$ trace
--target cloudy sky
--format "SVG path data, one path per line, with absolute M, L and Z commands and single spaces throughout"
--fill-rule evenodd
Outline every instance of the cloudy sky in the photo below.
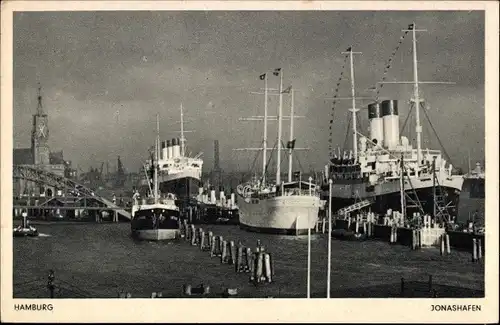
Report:
M 419 76 L 422 81 L 454 81 L 455 85 L 424 85 L 421 92 L 429 107 L 427 112 L 446 150 L 455 165 L 466 167 L 468 149 L 473 160 L 484 159 L 484 15 L 480 12 L 291 12 L 45 12 L 15 13 L 14 18 L 14 147 L 29 147 L 32 115 L 36 108 L 36 90 L 38 81 L 43 86 L 44 106 L 49 115 L 51 150 L 64 150 L 65 157 L 84 170 L 105 160 L 114 165 L 119 154 L 128 170 L 138 169 L 155 137 L 155 114 L 160 113 L 162 139 L 169 139 L 177 135 L 180 103 L 185 106 L 186 128 L 197 132 L 187 134 L 189 151 L 193 153 L 204 152 L 206 171 L 213 166 L 213 139 L 219 139 L 222 168 L 226 170 L 248 170 L 255 153 L 234 153 L 233 148 L 259 146 L 262 136 L 262 124 L 258 122 L 240 122 L 237 118 L 263 114 L 263 97 L 248 93 L 264 86 L 257 76 L 279 67 L 284 70 L 284 84 L 296 88 L 295 111 L 306 117 L 296 121 L 297 146 L 311 148 L 308 153 L 298 153 L 301 167 L 321 169 L 328 157 L 329 123 L 333 94 L 344 60 L 343 51 L 350 46 L 363 53 L 355 57 L 355 71 L 358 97 L 374 95 L 366 89 L 381 80 L 386 62 L 399 42 L 403 29 L 413 22 L 429 31 L 418 35 Z M 412 80 L 411 61 L 411 39 L 406 37 L 387 74 L 387 80 Z M 410 86 L 393 85 L 382 88 L 381 96 L 400 100 L 401 126 L 409 111 Z M 346 133 L 349 100 L 335 105 L 334 146 L 343 146 Z M 439 149 L 440 145 L 422 113 L 424 128 L 424 146 Z M 349 80 L 343 79 L 338 96 L 349 96 Z M 414 125 L 410 119 L 406 129 L 411 142 L 414 137 Z M 361 110 L 363 132 L 367 133 L 367 111 Z M 271 114 L 277 111 L 277 100 L 275 96 L 269 100 Z M 269 87 L 275 87 L 280 80 L 270 76 Z M 276 135 L 275 123 L 270 124 L 269 135 Z M 284 98 L 284 110 L 289 111 L 290 99 Z M 358 105 L 364 107 L 370 102 L 360 101 Z

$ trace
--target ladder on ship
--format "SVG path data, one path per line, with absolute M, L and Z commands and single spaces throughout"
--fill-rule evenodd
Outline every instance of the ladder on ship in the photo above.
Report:
M 439 182 L 439 179 L 436 173 L 435 164 L 435 159 L 434 157 L 432 169 L 433 167 L 433 213 L 436 220 L 441 222 L 445 224 L 449 223 L 451 221 L 451 217 L 449 213 L 448 209 L 454 207 L 452 200 L 446 203 L 445 198 L 445 194 L 443 189 Z
M 339 209 L 337 212 L 338 215 L 345 215 L 348 213 L 359 210 L 372 204 L 373 203 L 369 200 L 362 200 L 364 201 L 358 202 L 356 203 L 346 207 Z
M 411 219 L 407 215 L 407 209 L 418 209 L 423 216 L 425 213 L 423 209 L 422 204 L 419 199 L 416 191 L 413 186 L 407 169 L 404 163 L 404 157 L 405 156 L 401 155 L 400 164 L 400 169 L 401 177 L 400 182 L 401 190 L 400 188 L 402 199 L 402 212 L 407 219 Z M 406 181 L 406 179 L 411 189 L 407 192 L 404 185 Z

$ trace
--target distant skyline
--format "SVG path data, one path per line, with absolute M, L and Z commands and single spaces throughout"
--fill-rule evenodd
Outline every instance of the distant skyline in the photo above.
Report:
M 180 103 L 185 107 L 186 129 L 197 131 L 187 134 L 188 153 L 204 152 L 205 172 L 213 167 L 213 140 L 219 139 L 221 169 L 228 171 L 246 171 L 252 164 L 256 153 L 233 152 L 232 148 L 261 146 L 263 123 L 238 121 L 240 117 L 263 114 L 263 96 L 249 93 L 265 86 L 258 76 L 279 67 L 284 72 L 284 87 L 291 85 L 296 89 L 295 113 L 306 117 L 295 121 L 295 135 L 298 147 L 310 147 L 309 152 L 298 152 L 297 168 L 322 170 L 328 158 L 329 121 L 334 91 L 344 60 L 343 52 L 350 46 L 363 54 L 355 57 L 355 69 L 357 97 L 374 95 L 368 89 L 381 80 L 386 63 L 408 25 L 414 22 L 429 32 L 418 34 L 419 78 L 423 81 L 453 81 L 455 85 L 422 85 L 421 93 L 430 108 L 426 111 L 454 165 L 466 168 L 468 151 L 473 162 L 484 159 L 484 12 L 472 11 L 452 12 L 338 11 L 232 12 L 216 11 L 166 12 L 16 12 L 14 16 L 14 147 L 30 147 L 31 116 L 36 110 L 36 88 L 41 84 L 45 110 L 49 115 L 51 151 L 64 150 L 65 158 L 85 171 L 108 160 L 113 167 L 119 155 L 128 171 L 138 170 L 155 138 L 155 114 L 159 113 L 162 140 L 177 137 Z M 412 80 L 411 39 L 406 37 L 387 72 L 387 80 Z M 412 94 L 411 86 L 385 85 L 380 96 L 399 100 L 401 127 L 408 113 L 408 101 Z M 343 146 L 347 127 L 349 100 L 335 104 L 334 147 Z M 423 112 L 420 117 L 424 125 L 424 148 L 441 149 Z M 344 97 L 351 95 L 347 68 L 338 95 Z M 408 120 L 405 133 L 414 144 L 414 117 Z M 368 134 L 367 111 L 361 109 L 362 132 Z M 276 133 L 275 122 L 270 122 L 269 141 L 273 146 Z M 270 115 L 276 115 L 277 101 L 273 96 L 269 103 Z M 269 87 L 277 88 L 279 79 L 270 75 Z M 290 100 L 284 96 L 284 114 L 288 116 Z M 288 122 L 284 122 L 284 140 L 288 139 Z M 356 104 L 363 109 L 370 102 L 361 100 Z M 349 136 L 347 148 L 351 148 Z M 260 161 L 254 167 L 260 169 Z

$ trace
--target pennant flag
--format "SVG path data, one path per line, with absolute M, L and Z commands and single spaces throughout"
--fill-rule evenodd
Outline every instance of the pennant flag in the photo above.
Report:
M 276 68 L 274 72 L 272 73 L 276 76 L 278 76 L 280 71 L 281 71 L 281 68 Z
M 292 86 L 289 86 L 289 87 L 282 91 L 282 93 L 290 93 L 291 92 Z
M 264 74 L 263 74 L 259 76 L 260 80 L 264 80 L 266 76 L 265 72 Z
M 295 138 L 294 140 L 290 141 L 287 142 L 287 149 L 294 149 L 296 140 Z
M 350 47 L 345 51 L 347 52 L 351 52 L 352 51 L 352 47 Z

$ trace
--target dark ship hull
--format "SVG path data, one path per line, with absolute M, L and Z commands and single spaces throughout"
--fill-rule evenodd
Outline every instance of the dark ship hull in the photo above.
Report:
M 201 185 L 201 181 L 195 178 L 191 177 L 181 177 L 183 178 L 172 179 L 174 180 L 162 181 L 160 183 L 160 191 L 163 193 L 172 193 L 176 195 L 181 201 L 186 201 L 197 196 L 199 192 L 198 192 Z
M 234 208 L 222 207 L 210 204 L 206 205 L 200 205 L 201 210 L 201 214 L 199 219 L 195 221 L 196 223 L 205 224 L 235 225 L 239 225 L 239 210 Z
M 468 221 L 474 221 L 480 224 L 484 225 L 485 203 L 485 178 L 465 178 L 462 190 L 460 195 L 460 199 L 458 211 L 458 215 L 457 219 L 460 223 L 464 223 Z
M 332 195 L 332 213 L 334 214 L 339 210 L 362 200 L 369 200 L 373 203 L 368 207 L 371 211 L 384 216 L 389 208 L 395 211 L 401 211 L 400 190 L 377 195 L 377 194 L 364 193 L 364 195 L 352 195 L 349 197 L 341 197 Z M 413 190 L 405 190 L 406 194 L 416 201 L 417 197 L 424 212 L 433 216 L 434 210 L 434 195 L 432 187 L 424 187 Z M 442 186 L 440 190 L 443 194 L 443 199 L 445 203 L 441 205 L 447 207 L 448 214 L 452 217 L 456 217 L 458 213 L 458 208 L 460 197 L 460 191 L 455 188 Z M 406 201 L 407 209 L 407 213 L 420 212 L 419 207 L 411 208 L 412 203 L 407 197 Z M 329 190 L 327 185 L 322 187 L 322 199 L 328 201 Z
M 162 208 L 160 204 L 153 208 L 149 208 L 136 211 L 131 221 L 131 234 L 133 238 L 144 240 L 166 240 L 177 239 L 179 235 L 180 224 L 179 211 Z

